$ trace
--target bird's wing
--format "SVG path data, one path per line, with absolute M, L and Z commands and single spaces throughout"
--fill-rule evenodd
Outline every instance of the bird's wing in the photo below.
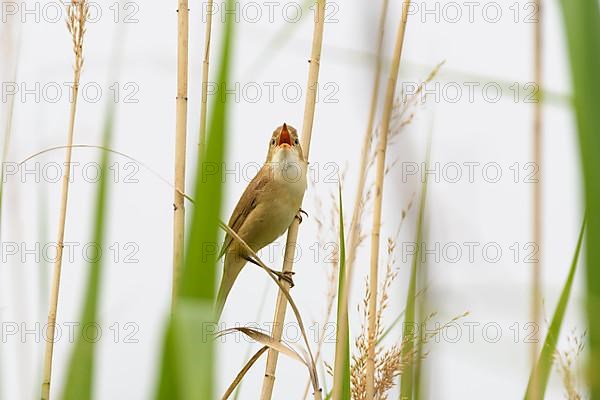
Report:
M 268 173 L 264 173 L 263 170 L 265 167 L 264 165 L 259 172 L 248 185 L 243 193 L 234 210 L 231 216 L 228 224 L 231 229 L 237 233 L 248 216 L 257 205 L 257 200 L 260 194 L 269 180 Z M 220 259 L 226 253 L 232 242 L 233 238 L 228 234 L 226 234 L 224 240 L 219 256 Z

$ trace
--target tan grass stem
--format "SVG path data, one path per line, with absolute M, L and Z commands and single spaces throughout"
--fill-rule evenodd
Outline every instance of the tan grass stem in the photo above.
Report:
M 180 194 L 185 192 L 186 143 L 187 123 L 188 66 L 189 13 L 187 0 L 178 0 L 178 56 L 177 79 L 176 116 L 175 146 L 174 179 L 175 188 L 174 195 L 173 246 L 172 306 L 173 307 L 176 300 L 179 284 L 181 266 L 183 261 L 184 247 L 185 209 L 184 197 Z
M 341 320 L 347 320 L 348 316 L 348 294 L 351 290 L 351 284 L 353 273 L 353 267 L 357 251 L 360 233 L 360 223 L 364 208 L 363 196 L 367 173 L 368 159 L 370 152 L 374 126 L 375 117 L 377 109 L 382 63 L 382 57 L 383 41 L 385 29 L 385 18 L 387 14 L 388 0 L 384 0 L 379 21 L 379 32 L 375 65 L 374 80 L 371 98 L 370 109 L 367 126 L 362 145 L 358 184 L 355 197 L 353 213 L 350 226 L 349 237 L 348 254 L 346 258 L 346 273 L 344 289 L 338 295 L 342 300 L 342 305 L 340 308 L 341 316 Z M 343 374 L 339 373 L 334 378 L 334 384 L 332 398 L 334 400 L 338 400 L 340 395 L 339 390 L 341 383 Z M 343 352 L 338 352 L 334 365 L 342 365 Z M 346 324 L 340 328 L 340 337 L 346 337 Z
M 533 138 L 533 158 L 538 170 L 537 182 L 533 185 L 533 195 L 532 238 L 538 249 L 537 258 L 533 264 L 532 275 L 531 306 L 531 321 L 539 328 L 541 320 L 541 300 L 542 296 L 541 279 L 542 233 L 542 184 L 541 180 L 542 170 L 542 106 L 540 92 L 542 80 L 542 9 L 541 0 L 535 0 L 535 5 L 537 12 L 537 20 L 534 24 L 533 28 L 534 50 L 533 48 L 534 80 L 536 87 L 536 100 L 533 107 L 533 124 L 532 128 Z M 530 398 L 536 400 L 540 398 L 539 375 L 536 367 L 539 349 L 538 343 L 539 339 L 538 329 L 535 329 L 530 348 L 531 353 L 532 379 Z
M 316 103 L 317 90 L 324 26 L 326 0 L 317 0 L 316 15 L 314 27 L 307 87 L 307 94 L 305 104 L 301 143 L 307 161 L 308 161 Z M 278 352 L 273 349 L 269 349 L 260 399 L 265 400 L 271 400 L 275 381 L 275 376 L 278 358 Z M 282 272 L 289 273 L 293 270 L 293 262 L 299 227 L 299 219 L 294 219 L 288 231 Z M 283 293 L 279 290 L 271 335 L 276 340 L 281 341 L 287 306 L 287 300 Z M 314 399 L 321 399 L 320 390 L 315 390 Z M 289 289 L 289 284 L 284 281 L 283 286 Z
M 65 163 L 66 170 L 63 176 L 61 191 L 61 202 L 59 216 L 57 239 L 57 253 L 54 265 L 51 287 L 51 295 L 49 307 L 47 328 L 48 327 L 43 368 L 43 374 L 41 400 L 50 400 L 50 391 L 55 332 L 63 254 L 66 217 L 68 199 L 71 165 L 72 147 L 80 79 L 83 63 L 83 43 L 86 30 L 86 22 L 88 15 L 88 5 L 87 0 L 73 0 L 67 6 L 67 27 L 72 37 L 73 50 L 75 58 L 73 69 L 74 76 L 72 90 L 72 98 L 67 137 L 67 143 Z
M 366 382 L 366 391 L 368 400 L 374 398 L 375 392 L 375 370 L 377 326 L 377 310 L 378 268 L 382 206 L 383 184 L 385 173 L 385 161 L 388 135 L 398 74 L 410 4 L 410 0 L 405 0 L 403 4 L 401 21 L 398 28 L 386 93 L 383 112 L 381 132 L 376 154 L 376 176 L 374 194 L 374 207 L 371 237 L 371 249 L 369 283 L 370 296 L 369 301 L 368 340 L 368 354 L 366 366 L 367 377 Z
M 203 157 L 206 146 L 206 126 L 207 106 L 208 102 L 207 98 L 208 94 L 209 65 L 210 55 L 210 48 L 212 28 L 213 0 L 208 0 L 207 5 L 207 12 L 206 17 L 207 17 L 205 29 L 205 42 L 202 72 L 202 82 L 201 105 L 199 137 L 199 151 L 200 157 Z
M 362 145 L 358 185 L 356 191 L 354 203 L 354 208 L 350 226 L 348 252 L 346 259 L 346 263 L 348 270 L 348 276 L 351 276 L 352 266 L 356 257 L 357 244 L 359 240 L 360 228 L 360 223 L 364 209 L 363 204 L 363 199 L 367 173 L 368 159 L 370 152 L 370 146 L 373 136 L 375 118 L 377 111 L 378 98 L 383 57 L 382 58 L 383 41 L 385 29 L 385 18 L 387 14 L 388 0 L 384 0 L 380 15 L 379 24 L 380 29 L 378 39 L 373 86 L 371 97 L 370 109 L 367 126 Z

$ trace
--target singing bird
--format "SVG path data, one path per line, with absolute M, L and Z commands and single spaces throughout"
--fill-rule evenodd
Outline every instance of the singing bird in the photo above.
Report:
M 285 123 L 274 131 L 270 140 L 266 160 L 264 164 L 242 194 L 229 220 L 229 226 L 256 252 L 268 245 L 284 234 L 296 216 L 300 217 L 300 207 L 307 184 L 307 165 L 298 139 L 297 130 Z M 226 234 L 219 258 L 225 256 L 223 274 L 215 306 L 216 318 L 220 317 L 228 295 L 235 281 L 242 269 L 248 261 L 253 261 L 248 253 L 230 235 Z M 281 278 L 290 281 L 291 279 L 276 271 L 272 271 Z

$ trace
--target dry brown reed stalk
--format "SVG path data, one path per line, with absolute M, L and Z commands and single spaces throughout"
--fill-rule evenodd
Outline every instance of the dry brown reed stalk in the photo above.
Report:
M 222 397 L 222 400 L 227 400 L 235 390 L 241 382 L 246 373 L 248 372 L 257 360 L 261 357 L 263 353 L 267 351 L 269 347 L 268 346 L 264 346 L 256 352 L 247 362 L 241 370 L 236 376 L 236 378 L 232 382 Z
M 64 238 L 71 166 L 72 148 L 80 78 L 84 61 L 83 54 L 83 46 L 86 29 L 86 23 L 89 12 L 87 0 L 73 0 L 66 6 L 67 14 L 66 26 L 72 37 L 73 50 L 75 59 L 73 69 L 74 76 L 73 81 L 69 123 L 67 138 L 67 143 L 65 164 L 66 168 L 63 177 L 57 239 L 57 253 L 54 266 L 51 288 L 51 294 L 48 317 L 48 333 L 46 341 L 41 399 L 46 400 L 50 399 L 50 390 L 56 321 L 64 244 Z
M 184 198 L 181 193 L 185 193 L 186 144 L 187 123 L 188 63 L 189 12 L 187 0 L 178 0 L 178 56 L 177 79 L 176 116 L 175 146 L 174 179 L 175 188 L 174 199 L 173 246 L 172 308 L 176 300 L 179 284 L 181 266 L 183 261 L 184 245 L 185 213 L 185 205 Z
M 376 318 L 379 251 L 379 247 L 382 207 L 383 182 L 385 171 L 385 160 L 388 135 L 394 100 L 395 92 L 409 9 L 410 0 L 404 0 L 402 10 L 402 17 L 398 28 L 384 105 L 382 120 L 382 127 L 377 150 L 376 178 L 375 185 L 373 221 L 371 235 L 371 249 L 369 283 L 371 294 L 369 304 L 368 339 L 368 355 L 366 365 L 366 394 L 368 399 L 373 399 L 375 394 L 375 385 L 376 337 L 377 333 Z
M 356 258 L 357 249 L 364 238 L 361 236 L 361 228 L 362 212 L 364 208 L 364 191 L 367 174 L 367 163 L 373 136 L 374 124 L 378 101 L 382 64 L 383 42 L 385 30 L 385 21 L 387 13 L 388 4 L 388 0 L 384 0 L 379 18 L 379 33 L 377 43 L 377 48 L 375 62 L 375 67 L 369 115 L 366 130 L 363 141 L 359 171 L 358 183 L 355 196 L 353 212 L 350 225 L 348 237 L 348 252 L 346 256 L 346 273 L 344 289 L 344 293 L 339 294 L 342 300 L 340 310 L 341 314 L 340 319 L 344 321 L 348 319 L 348 294 L 351 290 L 354 262 Z M 346 337 L 346 327 L 344 324 L 340 329 L 339 333 L 340 337 Z M 342 357 L 341 351 L 338 357 Z M 336 360 L 337 363 L 342 360 Z
M 574 329 L 567 338 L 568 347 L 566 350 L 562 351 L 557 350 L 554 355 L 558 372 L 561 377 L 565 392 L 566 398 L 569 400 L 580 400 L 583 398 L 578 389 L 577 380 L 577 367 L 576 365 L 578 357 L 583 353 L 586 333 L 577 336 Z
M 315 24 L 314 26 L 308 79 L 301 142 L 306 162 L 308 161 L 315 110 L 320 63 L 324 26 L 326 0 L 317 0 Z M 260 400 L 271 400 L 275 381 L 275 375 L 278 358 L 278 352 L 269 348 Z M 293 269 L 293 262 L 298 233 L 299 223 L 298 219 L 294 219 L 288 231 L 282 273 L 291 273 Z M 281 340 L 287 305 L 287 300 L 280 290 L 278 294 L 271 336 L 277 340 Z M 321 399 L 320 389 L 314 392 L 315 399 Z M 282 284 L 289 289 L 290 284 L 286 282 Z
M 206 126 L 208 87 L 209 70 L 210 48 L 212 28 L 213 0 L 208 0 L 207 5 L 207 17 L 205 29 L 205 42 L 203 62 L 202 75 L 201 111 L 200 116 L 199 141 L 199 159 L 203 158 L 206 146 Z
M 537 181 L 533 187 L 533 216 L 532 220 L 533 242 L 538 248 L 537 258 L 533 264 L 532 277 L 531 304 L 531 321 L 539 328 L 541 319 L 541 300 L 542 296 L 541 279 L 541 270 L 542 210 L 541 164 L 542 160 L 542 107 L 540 93 L 542 74 L 542 17 L 541 0 L 534 0 L 537 13 L 537 20 L 533 25 L 534 48 L 533 52 L 534 72 L 534 81 L 536 85 L 536 101 L 533 107 L 533 160 L 538 169 Z M 535 367 L 538 359 L 539 343 L 538 328 L 533 332 L 534 336 L 530 346 L 532 371 L 532 381 L 530 398 L 536 400 L 541 398 L 539 383 L 539 371 Z

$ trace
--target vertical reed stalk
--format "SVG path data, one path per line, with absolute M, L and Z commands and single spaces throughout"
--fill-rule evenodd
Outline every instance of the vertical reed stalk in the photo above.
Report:
M 308 162 L 315 110 L 317 91 L 324 25 L 326 0 L 317 0 L 316 15 L 314 27 L 308 80 L 301 140 L 302 147 L 306 161 Z M 271 400 L 275 381 L 275 375 L 279 353 L 273 349 L 269 349 L 260 400 Z M 282 272 L 287 273 L 292 272 L 295 249 L 298 234 L 299 220 L 295 218 L 288 230 Z M 287 299 L 283 293 L 279 290 L 271 335 L 275 340 L 280 341 L 282 336 L 287 304 Z M 314 395 L 315 399 L 321 399 L 321 394 L 318 390 Z M 286 282 L 281 282 L 289 291 L 290 285 Z
M 377 311 L 378 267 L 382 204 L 383 184 L 385 172 L 385 160 L 388 135 L 398 74 L 404 39 L 410 2 L 410 0 L 404 0 L 402 10 L 402 17 L 398 28 L 384 105 L 381 132 L 376 154 L 376 178 L 374 192 L 374 208 L 371 238 L 371 249 L 369 283 L 368 353 L 366 367 L 367 380 L 366 389 L 366 398 L 373 399 L 375 394 L 375 370 L 377 323 Z
M 379 21 L 379 34 L 378 38 L 375 65 L 373 89 L 372 88 L 370 109 L 367 126 L 362 145 L 358 184 L 356 190 L 353 213 L 350 225 L 348 255 L 345 262 L 346 266 L 345 282 L 338 295 L 341 301 L 337 311 L 341 314 L 337 319 L 345 322 L 348 318 L 348 297 L 351 290 L 351 284 L 353 273 L 353 268 L 357 250 L 360 234 L 360 224 L 364 208 L 363 200 L 364 190 L 366 179 L 368 158 L 370 151 L 378 99 L 381 74 L 383 41 L 385 29 L 385 18 L 387 14 L 388 0 L 384 0 L 381 11 Z M 334 379 L 333 400 L 338 400 L 340 394 L 337 389 L 341 382 L 339 376 L 338 379 Z M 345 338 L 347 334 L 347 325 L 343 324 L 338 329 L 338 334 L 340 338 Z M 342 360 L 338 358 L 338 354 L 336 354 L 335 365 L 341 365 Z M 343 355 L 340 351 L 339 358 Z
M 72 146 L 80 78 L 83 65 L 83 43 L 86 30 L 85 26 L 89 11 L 87 0 L 73 0 L 67 6 L 67 27 L 71 34 L 75 59 L 74 66 L 74 74 L 72 90 L 72 98 L 67 138 L 67 143 L 65 164 L 66 170 L 63 176 L 57 239 L 57 253 L 52 278 L 50 303 L 48 315 L 48 335 L 46 340 L 41 399 L 49 400 L 55 332 L 62 262 L 67 207 L 71 165 Z
M 533 199 L 532 234 L 533 242 L 537 245 L 538 251 L 537 260 L 533 263 L 531 301 L 531 320 L 539 329 L 540 323 L 542 290 L 541 283 L 542 231 L 542 184 L 541 180 L 542 172 L 542 109 L 541 98 L 542 68 L 542 17 L 541 0 L 535 0 L 538 18 L 534 25 L 533 37 L 534 41 L 533 59 L 534 63 L 534 80 L 536 84 L 536 94 L 533 112 L 533 156 L 534 162 L 538 169 L 538 178 L 533 187 Z M 532 369 L 532 381 L 530 398 L 536 400 L 540 398 L 539 375 L 536 365 L 539 347 L 538 342 L 539 338 L 538 329 L 534 329 L 534 337 L 530 345 Z
M 203 155 L 206 147 L 206 128 L 207 102 L 208 89 L 207 89 L 209 74 L 210 45 L 211 41 L 212 20 L 213 8 L 213 0 L 208 0 L 206 17 L 207 17 L 205 29 L 205 43 L 202 73 L 201 111 L 200 116 L 199 149 L 200 159 L 203 159 Z
M 189 9 L 187 0 L 178 0 L 178 57 L 177 80 L 176 115 L 174 178 L 175 185 L 174 196 L 173 250 L 172 307 L 175 303 L 179 286 L 180 270 L 183 262 L 184 246 L 185 211 L 184 201 L 185 185 L 186 147 L 187 117 L 188 68 Z
M 362 145 L 358 184 L 355 196 L 353 213 L 350 228 L 348 254 L 346 262 L 348 270 L 348 277 L 351 277 L 352 267 L 355 259 L 360 230 L 360 223 L 364 209 L 363 204 L 363 197 L 365 184 L 366 180 L 368 157 L 370 153 L 370 145 L 372 138 L 377 107 L 382 64 L 382 55 L 383 41 L 385 29 L 385 18 L 387 14 L 388 0 L 384 0 L 379 20 L 379 25 L 380 29 L 378 38 L 374 76 L 374 82 L 371 97 L 370 111 L 367 126 Z

